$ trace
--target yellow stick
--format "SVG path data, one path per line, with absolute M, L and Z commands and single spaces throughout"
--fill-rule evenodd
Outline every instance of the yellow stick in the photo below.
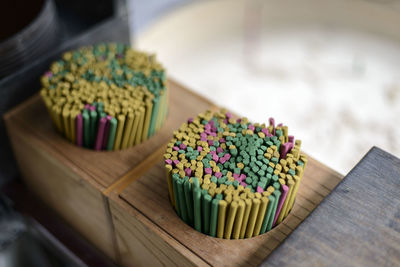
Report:
M 226 215 L 227 203 L 225 200 L 221 200 L 219 201 L 218 214 L 218 220 L 217 233 L 217 237 L 219 238 L 223 238 L 225 222 Z
M 263 222 L 266 211 L 268 205 L 269 199 L 266 197 L 262 197 L 261 199 L 261 203 L 257 218 L 254 230 L 253 236 L 256 236 L 260 234 L 261 227 Z
M 161 111 L 163 107 L 163 95 L 160 95 L 159 98 L 159 104 L 158 113 L 156 115 L 156 121 L 154 129 L 154 132 L 157 132 L 160 120 L 160 114 L 162 113 Z
M 134 117 L 134 122 L 132 128 L 131 134 L 129 138 L 128 145 L 128 147 L 132 147 L 134 144 L 135 139 L 139 122 L 140 120 L 140 113 L 137 111 L 136 110 Z
M 123 135 L 121 149 L 126 149 L 128 146 L 129 139 L 131 135 L 132 131 L 133 122 L 134 120 L 134 116 L 132 112 L 128 114 L 126 124 L 125 129 L 123 133 Z
M 66 138 L 69 140 L 71 140 L 70 135 L 70 128 L 69 119 L 70 111 L 66 105 L 63 110 L 62 113 L 62 119 L 65 131 L 64 133 Z
M 114 150 L 119 150 L 121 146 L 121 142 L 122 136 L 123 131 L 125 122 L 125 115 L 118 115 L 117 119 L 118 121 L 117 130 L 114 145 Z
M 140 118 L 137 131 L 135 138 L 135 145 L 139 144 L 141 141 L 142 133 L 143 129 L 144 115 L 144 109 L 141 109 L 140 114 Z
M 249 238 L 253 236 L 254 228 L 256 221 L 261 202 L 260 199 L 258 199 L 254 198 L 253 200 L 251 212 L 249 218 L 248 225 L 246 231 L 246 238 Z
M 165 164 L 166 171 L 167 181 L 169 193 L 171 203 L 176 209 L 176 206 L 174 194 L 172 182 L 172 166 L 167 164 L 166 166 Z
M 248 223 L 249 217 L 250 217 L 250 213 L 252 208 L 252 201 L 249 199 L 245 199 L 245 202 L 246 206 L 245 211 L 241 228 L 240 235 L 240 239 L 242 239 L 244 238 Z
M 142 141 L 146 141 L 148 139 L 148 135 L 150 123 L 152 110 L 153 105 L 151 100 L 147 101 L 146 102 L 145 118 L 144 129 L 142 135 Z
M 55 106 L 54 109 L 55 114 L 56 114 L 55 116 L 57 123 L 58 126 L 57 127 L 59 130 L 59 132 L 64 134 L 65 133 L 64 128 L 61 111 L 61 108 L 59 106 Z
M 293 191 L 288 203 L 288 205 L 285 216 L 286 217 L 291 209 L 293 208 L 293 206 L 298 189 L 301 181 L 301 177 L 300 179 L 296 174 L 293 178 L 295 183 L 293 187 Z
M 230 203 L 230 205 L 228 214 L 225 227 L 225 231 L 224 238 L 226 239 L 230 239 L 231 237 L 232 230 L 236 215 L 238 208 L 238 202 L 234 201 Z
M 70 134 L 72 143 L 76 144 L 76 123 L 75 121 L 77 114 L 80 112 L 76 110 L 72 110 L 70 114 L 70 121 L 69 119 L 70 125 Z
M 155 131 L 158 131 L 160 127 L 161 121 L 161 116 L 163 112 L 164 100 L 164 96 L 163 92 L 159 92 L 163 95 L 160 96 L 160 106 L 158 110 L 158 113 L 156 118 L 157 118 L 155 126 Z
M 234 239 L 239 239 L 240 235 L 240 232 L 243 220 L 245 210 L 246 206 L 244 201 L 240 199 L 238 203 L 238 205 L 237 216 L 236 216 L 233 230 L 232 237 Z

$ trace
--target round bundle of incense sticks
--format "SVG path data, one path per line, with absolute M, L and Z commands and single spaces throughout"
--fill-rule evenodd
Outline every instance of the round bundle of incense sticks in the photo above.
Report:
M 228 239 L 240 239 L 253 237 L 264 233 L 270 230 L 276 225 L 282 222 L 292 209 L 307 161 L 306 155 L 300 154 L 301 140 L 294 141 L 294 137 L 288 135 L 288 127 L 281 124 L 275 125 L 274 119 L 270 118 L 268 127 L 263 124 L 251 124 L 246 118 L 234 119 L 230 113 L 223 110 L 215 113 L 208 111 L 190 119 L 174 132 L 174 137 L 169 144 L 164 155 L 168 186 L 171 202 L 179 217 L 198 231 L 211 236 Z
M 111 43 L 84 47 L 77 50 L 64 53 L 61 59 L 53 63 L 50 68 L 41 79 L 42 84 L 41 95 L 57 130 L 69 140 L 77 145 L 98 150 L 115 150 L 124 149 L 140 143 L 155 133 L 162 125 L 167 115 L 168 103 L 168 94 L 165 82 L 166 78 L 165 71 L 156 60 L 155 56 L 133 50 L 127 45 Z

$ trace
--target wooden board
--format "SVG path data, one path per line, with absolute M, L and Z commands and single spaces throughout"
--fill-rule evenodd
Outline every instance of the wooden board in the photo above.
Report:
M 156 135 L 140 145 L 122 151 L 110 152 L 96 152 L 73 145 L 56 133 L 42 102 L 37 95 L 8 113 L 5 118 L 9 135 L 24 179 L 31 189 L 90 241 L 117 262 L 126 265 L 143 266 L 156 265 L 200 266 L 217 265 L 256 266 L 293 231 L 336 185 L 343 176 L 310 158 L 293 210 L 285 221 L 269 233 L 251 239 L 234 241 L 212 238 L 197 232 L 182 222 L 172 209 L 169 203 L 162 157 L 166 144 L 172 136 L 172 132 L 176 129 L 188 118 L 210 108 L 215 110 L 217 107 L 207 100 L 187 90 L 173 81 L 169 81 L 170 95 L 170 109 L 167 121 L 163 127 Z
M 298 228 L 264 263 L 263 266 L 326 266 L 330 265 L 341 266 L 400 266 L 400 160 L 379 148 L 373 147 L 368 153 L 321 204 Z
M 133 252 L 138 240 L 131 241 L 129 234 L 127 236 L 126 229 L 134 225 L 142 218 L 132 215 L 127 215 L 132 210 L 140 214 L 155 224 L 157 229 L 161 229 L 187 248 L 193 254 L 188 256 L 191 261 L 203 261 L 205 265 L 222 266 L 256 266 L 292 232 L 339 182 L 342 176 L 310 157 L 302 183 L 299 189 L 295 205 L 289 216 L 278 226 L 266 234 L 254 238 L 243 240 L 227 240 L 210 237 L 196 231 L 181 220 L 173 210 L 168 199 L 168 193 L 164 167 L 161 151 L 156 151 L 154 157 L 158 158 L 154 166 L 147 166 L 149 170 L 144 174 L 137 176 L 134 170 L 131 176 L 132 184 L 119 187 L 114 189 L 121 194 L 112 195 L 112 213 L 118 244 L 123 244 L 122 250 L 129 250 Z M 134 262 L 135 257 L 126 252 L 124 262 Z M 154 250 L 150 243 L 150 246 L 149 250 Z M 162 240 L 168 243 L 170 240 Z
M 168 87 L 170 91 L 170 107 L 168 117 L 163 126 L 157 134 L 142 144 L 122 151 L 110 152 L 97 152 L 87 149 L 78 147 L 70 143 L 57 133 L 51 122 L 44 105 L 38 94 L 18 106 L 5 115 L 6 126 L 21 173 L 25 181 L 34 192 L 86 238 L 111 258 L 117 261 L 118 252 L 115 251 L 115 241 L 110 216 L 110 212 L 107 198 L 101 193 L 107 188 L 136 166 L 169 140 L 171 132 L 179 127 L 181 123 L 188 118 L 213 106 L 209 101 L 194 94 L 173 81 L 168 81 Z
M 13 146 L 14 153 L 22 175 L 27 186 L 37 195 L 50 207 L 81 234 L 110 258 L 115 259 L 115 245 L 113 241 L 114 236 L 112 230 L 110 221 L 105 204 L 105 199 L 101 192 L 105 188 L 93 181 L 86 175 L 72 171 L 77 168 L 74 164 L 64 158 L 50 147 L 47 143 L 37 137 L 33 133 L 17 122 L 7 124 L 7 129 L 10 134 L 10 139 Z

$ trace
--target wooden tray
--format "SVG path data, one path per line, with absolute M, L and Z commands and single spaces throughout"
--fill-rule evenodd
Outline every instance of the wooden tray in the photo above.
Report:
M 97 152 L 75 146 L 56 133 L 43 104 L 37 95 L 6 114 L 5 119 L 9 136 L 22 174 L 28 186 L 50 206 L 92 243 L 117 262 L 127 265 L 257 265 L 306 217 L 337 184 L 343 176 L 310 158 L 293 210 L 285 221 L 268 234 L 246 240 L 233 241 L 216 239 L 197 232 L 182 222 L 173 211 L 168 200 L 162 156 L 165 146 L 172 136 L 172 131 L 176 129 L 189 117 L 210 108 L 217 108 L 209 101 L 195 94 L 173 81 L 169 81 L 170 95 L 170 108 L 168 118 L 162 129 L 154 136 L 142 144 L 122 151 L 110 152 Z
M 168 262 L 180 265 L 182 263 L 178 257 L 172 257 L 173 253 L 168 249 L 160 250 L 157 244 L 148 244 L 149 240 L 142 242 L 141 231 L 132 227 L 139 221 L 147 221 L 153 223 L 151 227 L 168 234 L 168 236 L 158 236 L 174 250 L 179 246 L 183 250 L 187 250 L 183 255 L 188 261 L 196 264 L 222 266 L 226 265 L 233 266 L 255 266 L 261 263 L 311 212 L 337 184 L 341 180 L 342 176 L 313 159 L 309 157 L 309 162 L 302 181 L 293 210 L 287 218 L 270 232 L 253 238 L 242 240 L 227 240 L 210 237 L 196 231 L 181 220 L 172 208 L 168 199 L 168 192 L 161 152 L 157 151 L 155 165 L 142 164 L 137 171 L 143 172 L 143 168 L 148 168 L 147 172 L 142 175 L 137 175 L 132 170 L 132 175 L 128 176 L 131 180 L 131 184 L 126 187 L 126 183 L 114 189 L 117 193 L 111 195 L 110 206 L 117 240 L 123 263 L 135 262 L 138 257 L 135 253 L 139 247 L 146 247 L 150 248 L 152 260 L 162 264 Z M 148 263 L 147 258 L 143 258 L 143 266 Z

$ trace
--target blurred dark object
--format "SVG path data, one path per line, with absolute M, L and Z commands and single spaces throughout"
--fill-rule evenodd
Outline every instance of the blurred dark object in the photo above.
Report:
M 15 34 L 19 32 L 34 20 L 38 15 L 43 8 L 45 1 L 43 0 L 33 0 L 29 1 L 19 0 L 12 1 L 3 1 L 0 5 L 0 25 L 4 25 L 0 29 L 0 42 L 1 42 Z
M 119 15 L 118 10 L 126 10 L 125 0 L 54 0 L 56 4 L 62 33 L 62 39 L 68 39 L 95 25 L 100 22 L 115 16 Z
M 10 201 L 2 195 L 0 195 L 0 257 L 0 265 L 7 267 L 41 266 L 45 267 L 49 266 L 86 266 L 83 262 L 71 252 L 56 239 L 44 228 L 34 220 L 28 217 L 23 216 L 13 210 L 10 206 Z
M 24 65 L 28 64 L 39 57 L 46 52 L 55 47 L 59 35 L 56 11 L 52 0 L 38 0 L 28 1 L 15 0 L 11 1 L 3 1 L 0 5 L 0 20 L 1 24 L 0 31 L 0 79 L 5 77 Z
M 13 181 L 1 189 L 4 195 L 0 194 L 0 266 L 12 267 L 13 266 L 98 266 L 111 267 L 116 265 L 69 226 L 33 194 L 19 181 Z
M 107 18 L 111 17 L 114 13 L 114 1 L 106 0 L 83 0 L 85 1 L 79 0 L 55 0 L 57 5 L 62 12 L 66 12 L 73 13 L 78 17 L 82 18 L 82 21 L 84 21 L 89 25 L 93 25 L 98 22 Z
M 102 15 L 95 15 L 91 18 L 88 16 L 79 17 L 80 11 L 74 10 L 72 5 L 69 10 L 67 7 L 63 8 L 63 2 L 70 2 L 67 0 L 57 0 L 56 5 L 58 19 L 57 20 L 58 30 L 56 44 L 45 51 L 41 54 L 31 58 L 6 77 L 0 78 L 0 186 L 18 175 L 17 169 L 8 140 L 2 116 L 9 109 L 36 93 L 40 88 L 40 77 L 48 68 L 50 63 L 60 57 L 61 53 L 81 46 L 104 42 L 120 42 L 128 44 L 130 40 L 128 19 L 126 13 L 120 12 L 112 13 L 116 10 L 126 10 L 125 4 L 125 0 L 102 0 L 98 2 L 106 1 L 112 4 L 106 6 L 109 13 L 102 13 Z M 81 1 L 81 5 L 83 9 L 88 7 L 85 1 Z M 0 56 L 0 67 L 3 63 L 3 56 Z M 32 53 L 35 51 L 24 50 L 24 53 Z M 50 1 L 42 0 L 47 3 L 55 3 Z M 95 19 L 105 18 L 100 21 Z M 93 4 L 93 0 L 88 2 Z M 2 24 L 0 27 L 7 25 Z M 49 40 L 44 39 L 45 42 Z M 108 9 L 113 6 L 109 11 Z

